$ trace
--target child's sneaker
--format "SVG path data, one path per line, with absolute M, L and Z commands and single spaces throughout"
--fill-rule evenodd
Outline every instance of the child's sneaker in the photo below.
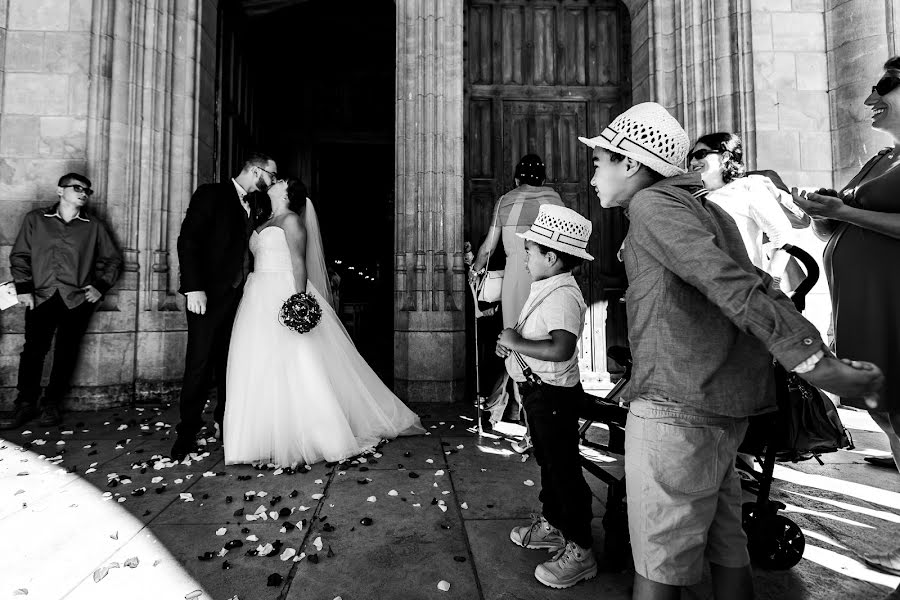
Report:
M 530 526 L 524 526 L 514 527 L 510 533 L 510 538 L 512 542 L 522 547 L 533 549 L 544 549 L 556 551 L 564 548 L 566 543 L 564 538 L 559 530 L 551 526 L 547 520 L 541 515 L 532 515 L 532 522 Z
M 559 550 L 552 560 L 538 565 L 535 570 L 535 578 L 544 585 L 557 589 L 569 588 L 582 580 L 589 580 L 597 575 L 597 564 L 592 550 L 583 548 L 570 541 L 565 547 Z

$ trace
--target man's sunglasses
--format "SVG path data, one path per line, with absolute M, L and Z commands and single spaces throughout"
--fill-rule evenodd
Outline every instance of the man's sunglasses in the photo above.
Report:
M 90 197 L 94 194 L 94 190 L 88 187 L 86 187 L 76 184 L 65 185 L 60 187 L 67 188 L 71 188 L 77 193 L 84 193 L 85 195 Z
M 262 167 L 256 167 L 258 168 L 263 171 L 264 171 L 270 175 L 273 181 L 273 182 L 277 180 L 278 180 L 278 176 L 277 172 L 272 172 Z
M 689 163 L 692 160 L 701 160 L 707 156 L 711 154 L 720 154 L 721 152 L 716 150 L 708 149 L 699 149 L 688 154 L 687 159 Z
M 876 93 L 880 96 L 884 97 L 900 85 L 900 78 L 892 77 L 885 77 L 880 79 L 876 85 L 872 86 L 872 92 Z

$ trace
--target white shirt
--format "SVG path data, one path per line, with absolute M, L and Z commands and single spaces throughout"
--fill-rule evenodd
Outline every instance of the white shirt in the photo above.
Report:
M 551 339 L 550 331 L 563 330 L 571 333 L 580 338 L 585 322 L 586 305 L 572 273 L 562 273 L 543 280 L 532 282 L 529 296 L 519 316 L 520 324 L 522 316 L 529 312 L 535 301 L 544 298 L 518 330 L 525 339 L 538 340 Z M 577 349 L 568 360 L 560 362 L 545 361 L 522 355 L 526 363 L 543 382 L 552 385 L 571 388 L 580 382 Z M 515 382 L 525 382 L 520 365 L 512 354 L 506 360 L 506 370 Z M 565 285 L 570 286 L 560 290 L 555 289 Z
M 712 191 L 706 196 L 727 212 L 735 222 L 740 232 L 752 264 L 763 270 L 767 270 L 769 261 L 765 254 L 762 242 L 762 234 L 766 233 L 773 248 L 779 248 L 792 240 L 792 226 L 779 205 L 781 203 L 780 192 L 765 176 L 752 175 L 735 179 L 721 188 Z
M 249 203 L 245 200 L 247 193 L 237 182 L 233 177 L 232 181 L 238 194 L 241 203 L 249 218 L 250 214 L 250 208 Z

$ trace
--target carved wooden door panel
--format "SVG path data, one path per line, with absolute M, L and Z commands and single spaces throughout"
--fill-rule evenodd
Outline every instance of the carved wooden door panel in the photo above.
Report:
M 593 232 L 588 250 L 595 258 L 578 277 L 589 310 L 581 344 L 581 368 L 596 372 L 607 371 L 606 345 L 625 342 L 624 312 L 617 301 L 624 283 L 623 269 L 615 255 L 628 226 L 620 210 L 602 210 L 589 184 L 592 173 L 589 151 L 576 137 L 597 134 L 627 105 L 630 95 L 628 40 L 630 25 L 625 8 L 616 0 L 469 0 L 467 5 L 466 86 L 466 238 L 477 244 L 489 227 L 495 201 L 514 186 L 513 170 L 520 156 L 531 152 L 539 154 L 547 164 L 548 184 L 558 192 L 566 205 L 593 221 Z M 607 324 L 607 301 L 611 315 Z

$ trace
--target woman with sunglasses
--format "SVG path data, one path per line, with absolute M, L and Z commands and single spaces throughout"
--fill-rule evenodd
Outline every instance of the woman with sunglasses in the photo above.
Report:
M 886 382 L 877 405 L 871 406 L 859 398 L 842 398 L 842 404 L 867 409 L 874 420 L 888 436 L 892 457 L 865 457 L 870 464 L 896 469 L 900 464 L 900 315 L 900 280 L 897 276 L 897 266 L 900 261 L 900 115 L 900 56 L 894 56 L 883 65 L 884 72 L 863 103 L 871 109 L 872 128 L 889 135 L 893 144 L 873 156 L 840 192 L 822 189 L 815 193 L 792 191 L 797 205 L 811 216 L 815 233 L 827 243 L 824 255 L 825 269 L 831 292 L 835 351 L 844 354 L 853 355 L 883 367 Z M 866 563 L 900 576 L 900 548 L 886 554 L 867 556 Z
M 816 193 L 794 192 L 795 202 L 813 218 L 813 229 L 826 242 L 824 262 L 832 298 L 835 352 L 853 355 L 876 364 L 884 369 L 886 383 L 877 406 L 868 406 L 861 398 L 842 398 L 843 404 L 869 410 L 872 417 L 889 438 L 892 457 L 866 457 L 869 463 L 894 469 L 900 464 L 900 311 L 900 278 L 896 277 L 900 256 L 900 155 L 900 55 L 885 62 L 882 76 L 863 103 L 871 108 L 872 128 L 890 135 L 893 145 L 873 156 L 841 191 L 820 190 Z M 900 551 L 884 567 L 900 575 Z
M 784 202 L 788 210 L 800 212 L 794 205 L 789 194 L 778 189 L 769 178 L 761 175 L 746 175 L 741 139 L 732 133 L 721 132 L 705 135 L 698 139 L 688 156 L 689 166 L 692 171 L 699 172 L 706 188 L 711 192 L 706 196 L 726 211 L 734 220 L 741 234 L 749 256 L 754 266 L 768 272 L 779 282 L 790 256 L 780 248 L 791 240 L 792 226 L 779 204 Z M 763 234 L 768 237 L 769 243 L 764 245 Z

